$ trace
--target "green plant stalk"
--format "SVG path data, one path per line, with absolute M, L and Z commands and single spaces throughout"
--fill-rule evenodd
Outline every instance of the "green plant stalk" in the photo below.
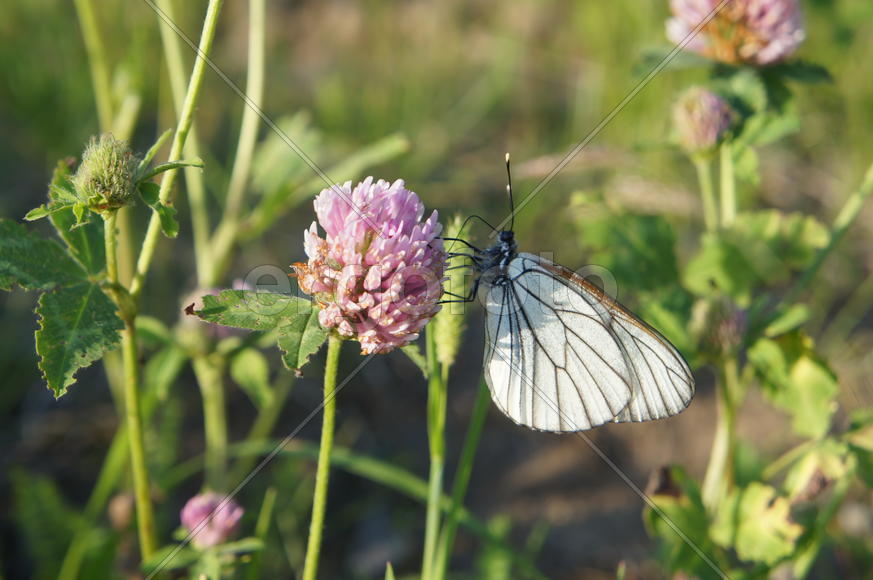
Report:
M 735 219 L 737 211 L 736 188 L 732 145 L 729 141 L 725 141 L 720 147 L 720 176 L 721 214 L 722 226 L 726 228 L 731 226 Z
M 472 469 L 488 409 L 490 398 L 490 392 L 484 379 L 479 386 L 453 484 L 451 500 L 451 508 L 446 518 L 439 542 L 438 553 L 435 570 L 432 576 L 432 580 L 443 580 L 446 576 L 448 569 L 459 519 L 459 513 L 464 501 L 470 478 Z
M 736 429 L 736 410 L 739 398 L 737 376 L 738 371 L 736 358 L 730 356 L 723 361 L 718 388 L 718 415 L 716 429 L 708 464 L 701 490 L 703 503 L 710 511 L 714 511 L 732 488 L 734 476 L 733 469 Z
M 440 526 L 440 500 L 442 496 L 442 490 L 445 456 L 445 424 L 447 399 L 446 392 L 446 383 L 436 355 L 436 335 L 432 326 L 428 326 L 426 333 L 426 354 L 428 374 L 428 435 L 430 455 L 430 467 L 421 578 L 425 580 L 431 580 L 435 562 L 435 558 Z
M 418 501 L 425 503 L 428 497 L 428 486 L 426 482 L 408 471 L 393 464 L 369 456 L 358 454 L 346 448 L 334 447 L 330 460 L 332 465 L 349 473 L 366 479 Z M 510 557 L 524 577 L 540 579 L 546 578 L 535 569 L 527 554 L 520 550 L 516 550 L 507 545 L 503 540 L 489 530 L 488 526 L 477 519 L 462 506 L 458 511 L 458 519 L 460 524 L 485 541 L 504 552 Z M 169 488 L 175 487 L 184 481 L 201 473 L 203 464 L 203 456 L 190 459 L 173 468 L 161 481 L 162 487 Z M 277 445 L 284 445 L 279 439 L 265 442 L 239 443 L 229 446 L 231 456 L 262 456 L 274 450 Z M 319 447 L 311 443 L 292 441 L 283 447 L 279 455 L 291 459 L 305 459 L 316 460 L 319 454 Z M 452 508 L 452 500 L 444 494 L 440 502 L 440 509 L 447 514 Z
M 184 172 L 190 209 L 198 283 L 202 289 L 212 286 L 204 281 L 206 276 L 205 270 L 210 265 L 209 224 L 206 197 L 206 189 L 202 170 L 194 167 L 185 167 Z M 185 82 L 185 68 L 181 41 L 178 35 L 164 18 L 159 17 L 158 22 L 177 120 L 181 121 L 186 91 Z M 188 158 L 200 158 L 199 141 L 196 128 L 193 124 L 184 147 L 184 156 Z M 157 0 L 158 6 L 171 22 L 176 22 L 173 0 Z
M 129 312 L 129 306 L 122 304 L 116 291 L 110 293 L 119 308 L 124 324 L 122 335 L 122 354 L 124 370 L 124 390 L 125 422 L 128 432 L 136 508 L 139 544 L 142 560 L 148 560 L 156 550 L 156 540 L 153 510 L 151 502 L 149 478 L 145 456 L 139 382 L 139 363 L 137 355 L 137 343 L 135 327 L 135 313 Z M 110 212 L 104 219 L 104 237 L 107 266 L 107 281 L 112 286 L 118 286 L 118 274 L 116 248 L 116 212 Z
M 192 365 L 200 389 L 203 406 L 205 439 L 206 445 L 205 479 L 207 487 L 219 491 L 225 492 L 227 468 L 227 451 L 228 437 L 227 433 L 224 388 L 222 380 L 222 364 L 212 360 L 207 356 L 202 355 L 192 358 Z
M 213 256 L 210 275 L 207 279 L 208 285 L 215 285 L 224 274 L 233 245 L 237 238 L 241 221 L 241 214 L 259 128 L 260 118 L 257 111 L 262 108 L 265 78 L 265 23 L 266 17 L 265 0 L 250 0 L 249 5 L 249 39 L 246 94 L 249 100 L 243 112 L 236 154 L 229 183 L 227 197 L 222 219 L 211 241 Z
M 106 57 L 105 47 L 98 28 L 94 6 L 92 0 L 75 0 L 75 5 L 82 32 L 83 38 L 88 56 L 99 123 L 102 132 L 109 132 L 112 128 L 112 106 L 110 78 Z
M 266 546 L 266 541 L 270 523 L 273 514 L 277 493 L 275 487 L 271 487 L 266 490 L 255 528 L 255 537 L 259 538 Z M 257 551 L 251 557 L 246 576 L 250 580 L 256 580 L 261 577 L 262 551 Z
M 270 404 L 259 409 L 258 414 L 249 432 L 245 438 L 244 443 L 258 442 L 268 439 L 281 413 L 294 381 L 293 373 L 280 373 L 273 390 L 273 398 Z M 251 456 L 245 456 L 236 460 L 230 476 L 230 481 L 234 483 L 242 481 L 254 466 L 257 457 Z
M 324 383 L 323 423 L 318 458 L 312 508 L 312 513 L 303 574 L 303 580 L 315 580 L 317 576 L 318 565 L 326 507 L 331 455 L 335 428 L 335 412 L 336 408 L 335 393 L 339 356 L 342 340 L 333 334 L 329 337 L 326 361 Z
M 193 68 L 168 159 L 170 161 L 176 161 L 181 159 L 187 137 L 192 125 L 206 66 L 206 61 L 211 51 L 219 15 L 223 0 L 210 0 L 205 17 L 198 49 L 198 55 Z M 150 267 L 161 232 L 160 218 L 154 212 L 150 219 L 145 237 L 140 251 L 135 274 L 129 291 L 136 302 L 142 290 L 145 277 Z M 170 202 L 177 169 L 166 171 L 161 181 L 159 193 L 159 202 L 166 204 Z
M 712 181 L 711 160 L 695 156 L 693 160 L 698 178 L 703 209 L 704 223 L 707 231 L 714 231 L 718 225 L 718 215 Z

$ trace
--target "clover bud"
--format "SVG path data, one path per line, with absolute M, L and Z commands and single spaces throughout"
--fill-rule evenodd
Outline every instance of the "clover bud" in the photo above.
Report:
M 192 497 L 183 508 L 180 514 L 181 523 L 193 536 L 190 543 L 199 548 L 207 548 L 221 544 L 227 541 L 236 530 L 245 511 L 234 500 L 213 492 L 208 492 Z
M 116 139 L 110 134 L 103 134 L 98 138 L 92 137 L 83 154 L 81 163 L 72 180 L 80 200 L 94 211 L 101 212 L 111 211 L 132 203 L 135 189 L 134 181 L 138 160 L 131 151 L 127 143 Z
M 673 121 L 679 143 L 687 151 L 692 154 L 707 152 L 715 148 L 723 139 L 732 126 L 733 122 L 733 110 L 727 102 L 714 93 L 700 87 L 693 87 L 684 93 L 676 103 L 673 110 Z

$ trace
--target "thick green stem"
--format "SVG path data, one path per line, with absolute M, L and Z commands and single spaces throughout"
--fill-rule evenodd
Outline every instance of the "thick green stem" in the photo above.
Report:
M 202 169 L 187 166 L 184 170 L 190 209 L 198 282 L 201 288 L 207 288 L 212 285 L 205 281 L 205 271 L 210 265 L 209 223 L 205 185 Z M 176 21 L 174 11 L 173 0 L 158 0 L 158 7 L 166 16 L 169 22 L 163 18 L 158 18 L 160 32 L 177 119 L 181 121 L 186 91 L 185 80 L 185 69 L 181 39 L 169 23 Z M 184 156 L 188 158 L 200 158 L 199 142 L 196 127 L 192 125 L 184 150 Z
M 736 358 L 730 357 L 723 364 L 720 383 L 717 387 L 718 395 L 718 415 L 716 429 L 708 464 L 701 491 L 704 504 L 708 509 L 714 511 L 722 500 L 729 492 L 733 484 L 734 475 L 733 470 L 735 439 L 736 410 L 740 396 L 737 376 L 738 370 Z
M 318 565 L 326 507 L 331 455 L 335 426 L 335 412 L 336 408 L 335 393 L 339 356 L 342 340 L 332 334 L 329 339 L 327 352 L 324 381 L 323 423 L 318 458 L 310 528 L 302 580 L 314 580 L 317 576 Z
M 198 55 L 193 68 L 168 159 L 170 161 L 176 161 L 181 159 L 187 137 L 191 128 L 207 64 L 206 60 L 211 52 L 219 15 L 223 0 L 210 0 L 205 18 L 198 49 Z M 139 297 L 161 233 L 160 219 L 157 213 L 153 213 L 148 225 L 147 231 L 141 249 L 130 291 L 135 301 Z M 159 202 L 166 204 L 170 203 L 177 169 L 166 171 L 161 182 L 159 193 Z
M 204 426 L 206 446 L 205 461 L 206 485 L 213 490 L 224 491 L 226 486 L 227 462 L 227 448 L 228 438 L 227 434 L 224 389 L 222 382 L 222 364 L 205 356 L 198 356 L 193 359 L 192 363 L 201 393 L 204 416 Z
M 458 465 L 452 490 L 452 505 L 446 519 L 440 539 L 436 566 L 432 576 L 432 580 L 443 580 L 446 576 L 448 570 L 456 532 L 459 521 L 459 514 L 463 504 L 471 474 L 476 453 L 490 402 L 490 392 L 484 380 L 479 386 L 477 394 Z
M 258 111 L 262 107 L 264 89 L 265 69 L 265 0 L 251 0 L 249 6 L 249 38 L 246 94 L 249 100 L 243 114 L 236 154 L 228 188 L 226 203 L 221 222 L 212 240 L 213 258 L 211 268 L 210 283 L 215 284 L 227 266 L 229 255 L 238 233 L 242 209 L 260 122 Z
M 426 330 L 426 353 L 428 373 L 428 432 L 430 455 L 430 469 L 422 567 L 422 580 L 431 580 L 434 568 L 436 551 L 440 525 L 440 502 L 442 495 L 442 490 L 445 455 L 445 424 L 447 399 L 446 392 L 446 383 L 443 379 L 444 375 L 437 358 L 435 333 L 432 326 Z
M 94 6 L 92 0 L 74 0 L 88 56 L 100 128 L 103 133 L 111 130 L 113 121 L 111 95 L 110 77 L 106 57 L 105 48 L 98 27 Z
M 737 209 L 735 175 L 734 171 L 733 150 L 731 143 L 727 141 L 720 146 L 720 174 L 721 214 L 722 226 L 726 228 L 731 226 L 735 220 Z
M 118 283 L 115 228 L 116 214 L 112 212 L 105 217 L 104 231 L 105 249 L 107 264 L 107 279 L 124 322 L 124 328 L 122 332 L 122 355 L 124 370 L 124 392 L 125 420 L 129 438 L 134 489 L 136 505 L 139 542 L 142 560 L 147 560 L 154 553 L 156 546 L 154 518 L 150 494 L 149 478 L 145 457 L 142 416 L 140 405 L 139 366 L 135 325 L 135 313 L 130 312 L 130 305 L 122 303 L 119 292 L 116 288 Z
M 710 160 L 697 157 L 693 159 L 695 166 L 698 178 L 703 208 L 704 222 L 707 231 L 714 231 L 718 225 L 718 216 L 715 197 L 713 187 Z

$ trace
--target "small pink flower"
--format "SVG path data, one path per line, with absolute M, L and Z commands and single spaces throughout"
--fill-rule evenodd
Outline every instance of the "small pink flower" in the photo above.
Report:
M 689 50 L 729 64 L 751 64 L 761 66 L 781 61 L 793 54 L 805 38 L 804 24 L 798 0 L 731 0 L 712 18 L 685 47 Z M 670 4 L 673 15 L 666 24 L 668 38 L 675 43 L 680 43 L 721 4 L 723 0 L 671 0 Z
M 207 492 L 193 497 L 188 501 L 180 513 L 181 523 L 190 532 L 194 533 L 191 543 L 200 548 L 207 548 L 226 542 L 235 531 L 245 511 L 234 501 L 214 492 Z
M 733 112 L 729 104 L 713 92 L 699 87 L 693 87 L 684 93 L 676 103 L 673 110 L 673 120 L 679 141 L 683 148 L 692 153 L 708 151 L 718 145 L 733 123 Z
M 325 327 L 335 329 L 342 337 L 358 339 L 364 354 L 387 352 L 414 341 L 427 322 L 439 311 L 446 257 L 439 236 L 442 230 L 436 210 L 423 222 L 424 207 L 416 194 L 406 189 L 402 179 L 391 183 L 369 177 L 352 189 L 350 182 L 323 190 L 315 199 L 314 205 L 318 221 L 327 236 L 319 237 L 316 222 L 304 233 L 304 247 L 309 259 L 307 263 L 294 264 L 301 290 L 314 296 L 320 307 L 319 322 Z

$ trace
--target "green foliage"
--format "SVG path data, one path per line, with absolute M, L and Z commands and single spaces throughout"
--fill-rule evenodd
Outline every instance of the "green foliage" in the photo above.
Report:
M 260 409 L 273 403 L 273 393 L 270 386 L 268 361 L 258 350 L 251 348 L 243 348 L 234 355 L 230 362 L 230 372 L 232 377 L 248 395 L 256 407 Z
M 779 495 L 777 490 L 765 484 L 754 482 L 747 487 L 735 490 L 719 507 L 711 531 L 713 540 L 722 547 L 735 549 L 738 557 L 745 562 L 757 562 L 773 565 L 792 554 L 798 539 L 803 531 L 802 527 L 791 520 L 789 500 Z
M 298 370 L 304 366 L 312 355 L 316 353 L 327 339 L 328 333 L 318 324 L 318 309 L 308 300 L 280 294 L 238 290 L 224 290 L 217 296 L 208 295 L 203 297 L 203 309 L 193 312 L 205 321 L 223 325 L 252 330 L 276 330 L 278 346 L 283 353 L 283 360 L 289 369 Z
M 119 343 L 119 331 L 123 329 L 123 323 L 115 313 L 115 305 L 95 283 L 80 283 L 42 294 L 36 311 L 39 316 L 40 327 L 36 334 L 36 349 L 41 358 L 39 365 L 48 384 L 54 391 L 56 397 L 61 397 L 75 380 L 74 375 L 78 369 L 88 366 Z
M 776 338 L 760 338 L 749 348 L 748 357 L 760 380 L 765 393 L 775 405 L 787 411 L 792 417 L 793 428 L 798 434 L 812 438 L 822 437 L 829 429 L 832 416 L 836 409 L 834 398 L 839 390 L 836 378 L 823 360 L 814 352 L 811 339 L 798 330 Z
M 36 349 L 41 358 L 39 365 L 45 379 L 57 398 L 61 397 L 75 380 L 74 375 L 78 369 L 88 366 L 118 344 L 122 322 L 115 313 L 115 306 L 98 285 L 90 280 L 88 273 L 57 243 L 27 231 L 23 226 L 8 220 L 0 220 L 0 288 L 9 290 L 15 284 L 27 289 L 49 291 L 42 294 L 37 310 L 40 320 L 40 328 L 36 333 Z M 82 260 L 94 267 L 94 260 Z M 94 253 L 81 255 L 94 257 Z

